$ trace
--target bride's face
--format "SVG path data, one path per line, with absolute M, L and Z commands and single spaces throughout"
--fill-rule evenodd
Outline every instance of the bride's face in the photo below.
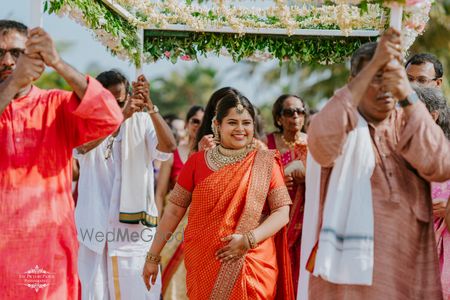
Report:
M 231 108 L 226 116 L 219 125 L 219 130 L 221 142 L 221 145 L 226 148 L 233 149 L 240 149 L 245 147 L 251 143 L 254 136 L 254 121 L 249 112 L 245 109 L 240 115 L 236 110 L 236 108 Z

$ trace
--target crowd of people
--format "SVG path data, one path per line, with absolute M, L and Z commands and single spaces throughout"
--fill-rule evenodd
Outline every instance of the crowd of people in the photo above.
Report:
M 143 74 L 130 83 L 122 73 L 114 69 L 100 73 L 95 79 L 81 74 L 61 59 L 50 36 L 42 28 L 29 29 L 23 24 L 9 20 L 0 20 L 0 214 L 0 254 L 3 260 L 0 269 L 2 299 L 301 299 L 450 299 L 450 109 L 441 89 L 444 71 L 441 62 L 430 53 L 414 54 L 403 64 L 401 34 L 393 29 L 387 29 L 378 42 L 366 43 L 352 55 L 349 83 L 337 91 L 322 109 L 313 116 L 301 96 L 286 94 L 274 99 L 272 114 L 275 132 L 264 132 L 257 107 L 237 89 L 226 86 L 213 93 L 205 107 L 195 105 L 181 118 L 159 110 L 150 97 L 150 84 Z M 46 66 L 51 67 L 67 81 L 74 91 L 42 90 L 31 84 L 43 74 Z

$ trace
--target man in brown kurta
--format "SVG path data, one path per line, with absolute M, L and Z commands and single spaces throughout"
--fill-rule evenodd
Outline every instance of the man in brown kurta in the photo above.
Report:
M 443 133 L 433 120 L 423 104 L 412 100 L 413 92 L 401 64 L 392 64 L 392 59 L 401 56 L 399 33 L 389 29 L 383 36 L 378 44 L 373 43 L 364 45 L 352 57 L 352 78 L 348 85 L 338 91 L 321 111 L 313 118 L 308 133 L 308 146 L 313 157 L 322 166 L 321 177 L 321 196 L 320 215 L 322 215 L 326 189 L 334 162 L 341 153 L 348 133 L 356 127 L 358 111 L 368 122 L 376 163 L 371 180 L 374 217 L 374 255 L 373 282 L 372 286 L 334 284 L 317 277 L 311 276 L 309 287 L 309 299 L 347 299 L 379 300 L 392 299 L 423 300 L 442 299 L 441 289 L 433 228 L 429 182 L 434 181 L 441 182 L 450 178 L 450 145 Z M 406 107 L 396 108 L 397 99 L 407 99 L 401 103 Z M 318 225 L 320 230 L 321 219 Z

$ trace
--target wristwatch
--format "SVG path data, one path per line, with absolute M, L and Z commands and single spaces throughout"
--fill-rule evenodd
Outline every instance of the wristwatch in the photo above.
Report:
M 154 104 L 150 110 L 149 108 L 148 112 L 151 114 L 158 113 L 159 111 L 158 107 L 155 105 Z
M 398 102 L 401 107 L 406 107 L 410 105 L 412 105 L 419 101 L 419 98 L 416 92 L 412 92 L 414 93 L 409 94 L 405 99 L 401 100 Z

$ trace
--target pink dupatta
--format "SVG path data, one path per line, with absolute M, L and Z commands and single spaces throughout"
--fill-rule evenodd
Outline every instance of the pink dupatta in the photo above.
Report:
M 434 226 L 437 244 L 437 248 L 440 268 L 441 274 L 441 279 L 443 294 L 446 300 L 450 299 L 450 233 L 446 227 L 445 220 L 442 218 L 434 218 Z M 443 183 L 432 183 L 432 200 L 441 199 L 448 200 L 450 196 L 450 180 Z

